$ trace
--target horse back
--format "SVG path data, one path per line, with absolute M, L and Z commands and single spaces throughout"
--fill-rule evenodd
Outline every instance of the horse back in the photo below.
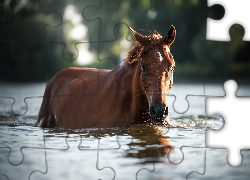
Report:
M 39 113 L 37 122 L 39 126 L 44 127 L 57 127 L 61 125 L 61 121 L 64 117 L 60 116 L 63 114 L 62 111 L 70 111 L 70 107 L 66 108 L 65 104 L 71 104 L 73 105 L 78 102 L 82 102 L 84 104 L 91 104 L 91 102 L 96 105 L 95 98 L 98 102 L 97 96 L 99 92 L 99 87 L 98 89 L 99 83 L 98 78 L 100 71 L 99 69 L 89 68 L 68 68 L 63 70 L 58 73 L 51 79 L 47 85 L 44 95 L 42 104 Z M 108 74 L 111 70 L 100 70 Z M 88 106 L 84 109 L 88 111 L 88 107 L 94 107 L 92 106 Z M 80 108 L 77 104 L 75 108 Z M 70 115 L 70 112 L 67 113 Z M 81 111 L 81 109 L 78 110 Z

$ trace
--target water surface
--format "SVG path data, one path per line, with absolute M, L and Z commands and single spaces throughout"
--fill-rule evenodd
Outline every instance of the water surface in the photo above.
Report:
M 189 179 L 247 179 L 250 174 L 248 170 L 250 166 L 250 154 L 249 150 L 242 150 L 244 160 L 242 165 L 237 168 L 233 168 L 227 164 L 227 157 L 228 151 L 225 149 L 217 149 L 205 148 L 205 134 L 208 127 L 215 129 L 221 128 L 223 124 L 223 120 L 221 116 L 206 117 L 205 108 L 205 96 L 195 94 L 201 94 L 200 88 L 205 87 L 201 84 L 190 85 L 186 84 L 178 84 L 170 91 L 177 92 L 176 96 L 170 95 L 168 103 L 172 120 L 179 128 L 168 128 L 159 126 L 145 125 L 130 126 L 122 128 L 117 128 L 70 130 L 43 128 L 36 127 L 35 123 L 42 100 L 45 84 L 1 84 L 0 89 L 1 95 L 0 102 L 0 129 L 1 133 L 0 138 L 0 179 L 94 179 L 132 179 L 169 180 L 184 179 L 188 176 Z M 206 95 L 218 95 L 223 96 L 224 92 L 221 86 L 217 85 L 208 85 L 206 88 Z M 179 100 L 174 106 L 175 96 L 179 97 L 183 96 L 181 89 L 187 89 L 194 94 L 187 97 L 189 103 Z M 240 90 L 243 94 L 249 90 L 249 86 L 245 86 Z M 191 171 L 196 171 L 202 174 L 206 172 L 205 176 L 201 176 Z M 186 113 L 182 114 L 176 113 L 175 108 Z

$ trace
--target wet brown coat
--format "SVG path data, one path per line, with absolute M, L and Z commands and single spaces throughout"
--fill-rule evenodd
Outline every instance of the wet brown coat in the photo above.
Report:
M 141 123 L 145 123 L 150 121 L 150 114 L 149 109 L 150 103 L 154 103 L 154 97 L 159 96 L 165 108 L 166 104 L 166 96 L 165 92 L 168 94 L 173 82 L 172 79 L 166 84 L 166 80 L 172 76 L 171 72 L 174 67 L 174 61 L 172 55 L 168 53 L 170 45 L 173 43 L 175 36 L 175 29 L 172 25 L 167 35 L 164 39 L 158 34 L 153 34 L 144 37 L 131 29 L 137 41 L 125 60 L 125 64 L 121 64 L 113 70 L 83 69 L 85 68 L 69 68 L 61 71 L 52 78 L 48 84 L 45 91 L 43 100 L 38 117 L 37 124 L 42 127 L 61 127 L 73 129 L 90 128 L 95 127 L 99 128 L 108 127 L 120 127 L 132 124 Z M 142 63 L 148 64 L 149 74 L 155 77 L 148 78 L 144 78 L 141 67 Z M 154 58 L 159 59 L 156 51 L 161 51 L 163 62 L 153 61 Z M 153 52 L 152 49 L 153 46 L 157 46 Z M 165 95 L 162 95 L 163 91 Z M 158 78 L 159 80 L 154 80 Z

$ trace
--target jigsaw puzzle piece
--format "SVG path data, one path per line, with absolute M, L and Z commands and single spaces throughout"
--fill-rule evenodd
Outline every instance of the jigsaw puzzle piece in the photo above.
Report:
M 205 88 L 205 94 L 208 96 L 217 96 L 222 97 L 226 95 L 224 90 L 223 85 L 222 83 L 213 83 L 212 81 L 206 80 L 204 81 L 206 81 L 204 86 Z
M 63 43 L 56 42 L 50 43 L 50 46 L 56 47 L 61 49 L 62 55 L 67 62 L 73 64 L 70 66 L 75 66 L 75 65 L 84 67 L 84 66 L 97 68 L 100 69 L 113 69 L 121 63 L 123 59 L 125 59 L 126 55 L 129 50 L 132 43 L 128 40 L 128 36 L 131 34 L 129 30 L 127 25 L 123 23 L 118 23 L 114 28 L 112 32 L 115 34 L 116 38 L 112 40 L 108 41 L 94 41 L 90 42 L 86 40 L 88 39 L 87 34 L 85 40 L 79 42 L 75 41 L 75 48 L 77 52 L 74 58 L 70 58 L 67 54 L 69 50 L 65 50 L 67 44 Z M 127 31 L 127 36 L 121 35 L 121 32 L 125 32 Z M 115 49 L 117 53 L 112 53 L 111 49 Z M 89 25 L 88 28 L 92 28 Z
M 104 116 L 100 116 L 102 102 L 101 101 L 101 96 L 99 95 L 98 80 L 97 81 L 98 69 L 89 69 L 88 74 L 85 73 L 84 76 L 81 68 L 72 68 L 71 70 L 67 69 L 60 73 L 54 78 L 49 83 L 44 94 L 43 101 L 39 114 L 38 118 L 38 122 L 39 126 L 44 127 L 55 127 L 57 126 L 66 128 L 77 129 L 85 127 L 85 128 L 96 127 L 102 127 L 99 123 L 99 126 L 96 121 L 89 121 L 89 119 L 94 119 L 94 117 L 99 115 L 100 119 Z M 47 111 L 46 107 L 51 103 L 51 109 Z M 76 107 L 74 108 L 64 108 L 69 106 Z M 60 77 L 60 81 L 57 80 L 57 77 Z M 87 87 L 91 85 L 91 88 Z M 76 106 L 76 100 L 78 103 Z M 63 105 L 67 104 L 67 106 Z M 51 117 L 48 119 L 46 118 Z
M 46 149 L 46 160 L 48 168 L 45 174 L 43 175 L 37 173 L 32 176 L 31 175 L 31 179 L 61 179 L 82 179 L 83 177 L 87 179 L 101 179 L 105 178 L 112 179 L 115 173 L 113 169 L 108 167 L 101 167 L 99 163 L 98 155 L 99 151 L 99 145 L 100 147 L 99 141 L 96 145 L 96 150 L 80 150 L 79 145 L 81 141 L 79 134 L 69 134 L 66 140 L 69 145 L 69 148 L 64 150 L 52 149 Z M 75 166 L 76 164 L 78 167 L 82 167 L 81 170 L 77 169 Z M 74 165 L 69 165 L 69 162 L 73 163 Z
M 127 98 L 129 98 L 127 94 L 131 92 L 136 95 L 140 93 L 142 89 L 138 88 L 140 81 L 140 79 L 138 78 L 132 73 L 124 71 L 125 67 L 125 63 L 121 63 L 123 64 L 120 64 L 118 69 L 112 71 L 108 70 L 99 70 L 98 73 L 98 83 L 99 95 L 101 95 L 101 97 L 105 98 L 105 96 L 109 96 L 111 98 L 116 96 L 124 100 L 125 101 L 127 96 Z M 109 83 L 113 80 L 113 84 Z M 134 86 L 136 88 L 131 88 Z M 129 84 L 130 86 L 127 85 Z M 124 107 L 125 109 L 125 104 Z
M 5 82 L 12 81 L 28 81 L 29 70 L 31 69 L 32 63 L 31 57 L 29 56 L 32 50 L 32 48 L 30 48 L 28 52 L 26 52 L 22 59 L 17 58 L 13 56 L 11 51 L 13 44 L 12 42 L 1 42 L 0 40 L 0 49 L 1 49 L 0 53 L 1 57 L 2 57 L 0 61 L 1 65 L 1 75 L 1 80 Z M 24 70 L 22 71 L 24 72 L 20 73 L 20 69 Z M 27 41 L 26 44 L 26 49 L 28 49 L 27 45 Z M 13 66 L 14 63 L 17 66 Z M 24 65 L 22 64 L 26 64 L 26 66 Z
M 48 5 L 46 5 L 45 10 L 47 12 L 56 12 L 60 15 L 62 20 L 59 26 L 55 27 L 49 27 L 45 29 L 45 40 L 49 43 L 58 48 L 64 47 L 60 53 L 63 55 L 63 60 L 70 62 L 77 60 L 80 65 L 85 65 L 91 63 L 93 60 L 93 55 L 89 51 L 90 46 L 88 38 L 88 32 L 91 27 L 91 23 L 85 21 L 82 15 L 84 8 L 89 5 L 95 5 L 99 2 L 90 0 L 84 1 L 79 1 L 81 0 L 75 1 L 72 0 L 68 1 L 53 1 Z M 91 30 L 98 33 L 98 29 L 93 29 Z M 51 34 L 56 34 L 56 36 L 51 36 Z
M 132 148 L 130 147 L 136 144 L 131 144 L 133 141 L 134 137 L 130 135 L 130 131 L 127 129 L 128 130 L 123 130 L 118 137 L 118 140 L 120 145 L 119 149 L 115 149 L 109 150 L 109 153 L 106 153 L 106 151 L 99 151 L 99 165 L 102 167 L 107 167 L 105 166 L 111 167 L 114 169 L 115 173 L 115 179 L 133 179 L 137 178 L 137 174 L 144 170 L 153 171 L 154 169 L 154 164 L 152 156 L 151 148 L 148 146 L 151 146 L 150 137 L 148 138 L 146 143 L 144 142 L 140 143 L 140 148 L 138 148 L 138 144 L 137 143 L 137 148 Z M 124 133 L 129 133 L 127 134 L 122 134 Z M 112 161 L 109 160 L 112 159 Z
M 91 100 L 93 104 L 87 104 L 93 107 L 98 107 L 93 110 L 86 110 L 83 114 L 81 120 L 82 127 L 89 128 L 93 128 L 93 127 L 97 128 L 114 127 L 124 127 L 124 126 L 132 124 L 134 120 L 132 118 L 128 119 L 127 116 L 129 117 L 131 115 L 127 114 L 121 115 L 121 113 L 117 114 L 117 111 L 120 111 L 120 109 L 114 109 L 112 114 L 105 108 L 103 107 L 107 107 L 106 100 L 106 98 L 109 98 L 113 95 L 102 95 L 101 97 L 94 102 L 92 98 Z M 124 118 L 124 120 L 120 121 L 122 120 L 117 121 L 118 117 L 118 115 L 119 115 L 120 118 Z M 109 118 L 104 118 L 106 119 L 102 120 L 103 117 L 107 117 L 107 113 L 109 116 Z M 95 120 L 96 121 L 90 121 L 91 118 Z M 101 122 L 100 120 L 101 118 Z
M 250 145 L 247 140 L 247 138 L 243 140 L 244 137 L 247 137 L 245 132 L 248 132 L 249 122 L 246 118 L 248 117 L 248 108 L 250 105 L 250 98 L 237 98 L 235 95 L 238 87 L 236 82 L 232 80 L 228 80 L 230 81 L 225 82 L 224 87 L 226 92 L 226 96 L 222 99 L 223 98 L 216 98 L 208 97 L 206 100 L 206 104 L 207 116 L 217 113 L 222 114 L 225 120 L 225 124 L 221 131 L 214 131 L 208 130 L 207 132 L 208 138 L 206 142 L 208 147 L 227 148 L 229 149 L 229 153 L 228 160 L 230 165 L 234 166 L 238 166 L 242 160 L 240 154 L 240 149 L 249 149 Z M 231 133 L 236 129 L 242 129 L 236 133 Z M 237 140 L 241 138 L 241 141 Z M 232 146 L 232 142 L 234 142 Z
M 1 124 L 0 129 L 1 130 L 0 143 L 0 148 L 4 148 L 9 150 L 8 159 L 9 163 L 15 166 L 22 164 L 25 159 L 24 155 L 25 155 L 26 148 L 31 151 L 38 151 L 42 150 L 46 147 L 48 149 L 67 149 L 68 147 L 67 143 L 65 143 L 65 137 L 67 137 L 67 132 L 63 131 L 56 130 L 42 129 L 34 126 L 34 121 L 36 121 L 36 117 L 34 120 L 31 118 L 25 118 L 25 123 L 21 120 L 14 117 L 0 117 Z
M 250 157 L 250 151 L 248 150 L 243 150 L 241 151 L 243 158 L 241 165 L 237 167 L 233 167 L 228 164 L 228 160 L 227 159 L 228 153 L 227 149 L 210 148 L 206 148 L 206 153 L 205 164 L 206 170 L 205 168 L 205 173 L 198 175 L 195 173 L 190 174 L 188 178 L 188 180 L 201 179 L 248 179 L 250 175 L 249 169 L 250 163 L 249 159 Z
M 0 179 L 3 180 L 9 180 L 8 176 L 7 176 L 4 174 L 0 174 Z
M 132 140 L 129 144 L 130 149 L 125 151 L 128 153 L 127 157 L 136 157 L 140 159 L 141 163 L 145 164 L 149 164 L 152 166 L 143 167 L 137 171 L 136 175 L 136 179 L 168 179 L 174 177 L 178 179 L 185 179 L 189 172 L 193 170 L 197 170 L 200 172 L 204 172 L 204 148 L 194 147 L 182 147 L 180 152 L 184 153 L 185 158 L 182 157 L 181 162 L 175 164 L 168 159 L 168 153 L 176 148 L 173 144 L 174 140 L 171 138 L 177 135 L 170 134 L 168 129 L 164 127 L 139 125 L 141 126 L 132 126 L 125 129 L 121 132 L 128 134 L 128 138 L 130 135 Z M 193 168 L 187 168 L 187 165 L 191 162 L 193 162 L 194 158 L 199 162 L 196 166 L 191 167 Z M 122 136 L 124 141 L 127 137 L 120 134 L 119 138 Z M 187 163 L 183 163 L 186 159 L 188 159 Z M 186 157 L 187 154 L 191 156 L 190 158 Z M 141 157 L 143 153 L 145 157 Z M 119 144 L 121 142 L 119 139 Z
M 59 128 L 53 129 L 40 129 L 39 127 L 38 131 L 40 131 L 40 139 L 42 133 L 45 143 L 46 144 L 41 144 L 39 138 L 38 140 L 32 135 L 36 135 L 32 133 L 28 133 L 24 134 L 28 137 L 25 141 L 23 139 L 22 142 L 12 143 L 15 140 L 11 141 L 4 141 L 4 137 L 0 137 L 3 139 L 1 143 L 4 149 L 5 148 L 11 148 L 11 151 L 8 157 L 12 159 L 9 160 L 19 161 L 14 164 L 17 164 L 23 160 L 19 158 L 25 158 L 16 154 L 19 148 L 22 155 L 22 149 L 25 148 L 33 148 L 53 150 L 66 150 L 70 148 L 70 146 L 67 141 L 69 134 L 79 134 L 77 131 L 68 130 L 64 130 Z M 98 143 L 98 138 L 105 137 L 109 131 L 102 130 L 98 131 L 93 129 L 91 132 L 88 128 L 88 130 L 84 131 L 80 134 L 81 136 L 81 144 L 79 145 L 79 149 L 84 150 L 84 149 L 89 150 L 97 150 L 95 145 Z M 115 148 L 119 148 L 119 143 L 117 139 L 117 134 L 115 135 L 113 130 L 111 135 L 116 137 L 113 137 L 109 140 L 109 144 L 103 144 L 101 140 L 100 146 L 100 150 L 104 149 Z M 11 129 L 13 129 L 18 128 L 18 124 L 13 123 L 13 124 L 10 123 L 9 125 Z M 18 134 L 19 133 L 14 134 L 10 133 L 10 136 L 17 136 L 23 137 Z M 117 129 L 117 133 L 121 131 Z M 2 129 L 7 128 L 2 126 Z M 34 144 L 36 144 L 36 147 L 34 147 Z M 33 144 L 33 146 L 30 145 Z
M 24 42 L 27 50 L 24 55 L 24 56 L 20 58 L 14 57 L 11 51 L 13 44 L 12 42 L 6 42 L 0 42 L 0 52 L 1 58 L 0 62 L 1 66 L 0 65 L 1 71 L 0 75 L 1 77 L 1 81 L 8 82 L 19 82 L 46 83 L 48 79 L 49 79 L 57 72 L 67 67 L 69 63 L 64 61 L 57 57 L 61 57 L 61 52 L 58 51 L 59 48 L 54 46 L 50 44 L 39 41 L 30 41 Z
M 11 116 L 13 115 L 12 110 L 12 106 L 15 100 L 14 98 L 10 97 L 0 97 L 0 110 L 1 118 L 4 117 L 2 118 L 6 117 L 6 118 Z
M 171 124 L 179 128 L 169 128 L 167 134 L 170 138 L 168 139 L 171 145 L 176 148 L 170 150 L 168 157 L 170 162 L 172 162 L 176 164 L 182 162 L 184 155 L 181 150 L 182 147 L 194 147 L 205 148 L 205 135 L 207 127 L 211 127 L 217 129 L 223 126 L 224 122 L 221 119 L 221 117 L 215 116 L 212 118 L 206 118 L 205 96 L 194 96 L 190 95 L 186 97 L 189 104 L 188 110 L 183 114 L 179 114 L 175 112 L 173 108 L 174 106 L 175 96 L 169 96 L 168 104 L 169 110 L 169 115 L 171 119 Z M 195 87 L 188 85 L 189 89 L 195 89 Z M 189 134 L 191 130 L 193 133 Z M 181 86 L 185 89 L 185 87 Z
M 44 149 L 44 142 L 43 131 L 38 129 L 37 127 L 32 127 L 27 121 L 27 124 L 23 124 L 23 126 L 19 126 L 19 122 L 18 119 L 10 118 L 13 121 L 7 121 L 10 119 L 6 118 L 4 120 L 9 122 L 8 124 L 4 124 L 0 126 L 1 131 L 2 135 L 0 136 L 0 140 L 1 148 L 9 148 L 8 161 L 13 165 L 17 165 L 21 164 L 24 160 L 24 152 L 23 154 L 24 149 L 33 149 L 33 151 L 40 151 L 40 149 Z M 2 117 L 1 120 L 2 122 Z
M 175 60 L 177 65 L 180 63 L 181 64 L 194 56 L 193 53 L 193 46 L 197 45 L 200 46 L 202 42 L 198 42 L 192 39 L 193 33 L 193 26 L 191 22 L 186 21 L 183 21 L 179 22 L 173 23 L 176 30 L 176 37 L 172 46 L 171 47 L 171 54 L 173 54 Z M 166 33 L 162 35 L 165 36 L 166 34 Z M 182 50 L 186 49 L 185 50 L 185 51 Z M 177 69 L 176 69 L 177 71 L 179 70 Z M 180 70 L 179 74 L 181 72 Z
M 45 141 L 45 146 L 46 150 L 66 150 L 70 148 L 70 146 L 67 141 L 67 139 L 69 136 L 69 134 L 73 134 L 71 135 L 77 134 L 77 133 L 71 130 L 66 130 L 59 128 L 50 128 L 48 129 L 44 129 L 44 133 L 43 133 Z
M 112 6 L 107 0 L 101 0 L 98 6 L 89 6 L 84 9 L 83 14 L 84 19 L 92 23 L 88 32 L 90 42 L 98 42 L 98 60 L 103 61 L 101 60 L 109 58 L 113 60 L 116 64 L 120 63 L 122 59 L 124 59 L 125 52 L 127 52 L 132 43 L 127 40 L 129 35 L 131 40 L 132 35 L 129 31 L 128 27 L 130 26 L 133 27 L 133 23 L 135 23 L 134 17 L 140 18 L 143 17 L 144 21 L 140 23 L 140 28 L 146 30 L 152 29 L 150 23 L 151 25 L 152 20 L 157 21 L 157 23 L 162 23 L 166 21 L 167 13 L 164 11 L 159 12 L 157 9 L 151 9 L 151 4 L 149 0 L 142 3 L 132 1 L 128 1 L 112 2 Z M 99 29 L 98 33 L 93 30 Z M 113 19 L 110 22 L 110 16 Z M 158 17 L 161 13 L 161 18 Z M 140 8 L 140 11 L 136 10 Z M 110 50 L 114 50 L 111 53 Z M 92 46 L 92 43 L 89 45 Z
M 205 94 L 204 81 L 203 69 L 204 65 L 203 60 L 198 60 L 194 58 L 193 58 L 186 60 L 185 67 L 180 67 L 180 69 L 175 71 L 178 76 L 178 72 L 184 71 L 186 70 L 187 77 L 183 80 L 179 79 L 177 79 L 177 83 L 174 79 L 174 84 L 171 89 L 169 95 L 173 95 L 176 98 L 174 102 L 173 107 L 176 113 L 181 114 L 183 114 L 187 112 L 189 107 L 188 96 L 204 96 Z M 196 79 L 192 78 L 199 73 L 200 77 Z M 178 64 L 177 67 L 176 69 L 178 69 Z M 182 87 L 185 86 L 185 89 Z
M 178 179 L 176 180 L 183 179 L 188 179 L 190 174 L 190 173 L 195 172 L 201 174 L 205 172 L 205 150 L 204 148 L 190 147 L 184 147 L 183 146 L 182 151 L 185 157 L 180 163 L 174 164 L 168 161 L 167 157 L 163 157 L 163 159 L 164 160 L 160 161 L 165 163 L 155 163 L 155 168 L 153 172 L 148 172 L 144 171 L 144 173 L 140 173 L 137 175 L 137 179 Z M 195 159 L 195 164 L 194 162 Z
M 189 35 L 190 40 L 205 40 L 206 38 L 206 28 L 205 30 L 206 25 L 207 13 L 204 12 L 209 12 L 206 1 L 191 1 L 193 2 L 187 1 L 162 1 L 159 4 L 157 0 L 152 0 L 152 7 L 156 9 L 163 9 L 168 13 L 166 17 L 167 17 L 167 19 L 166 23 L 168 23 L 168 26 L 172 24 L 176 27 L 176 24 L 186 23 L 190 23 L 192 27 L 192 31 L 190 37 Z M 164 24 L 160 25 L 160 26 L 154 23 L 152 28 L 162 33 L 163 28 Z M 187 32 L 186 29 L 179 30 L 181 29 L 177 30 L 180 32 Z M 216 13 L 216 14 L 221 12 L 219 11 L 214 13 Z
M 221 0 L 208 0 L 208 6 L 211 6 L 215 4 L 220 4 L 224 6 L 225 10 L 225 15 L 222 20 L 213 20 L 209 18 L 207 20 L 207 33 L 206 38 L 207 40 L 226 41 L 230 41 L 230 38 L 228 32 L 231 26 L 236 23 L 240 24 L 245 27 L 246 32 L 245 36 L 243 38 L 244 41 L 250 41 L 250 26 L 248 22 L 248 18 L 244 18 L 247 17 L 249 1 L 247 0 L 234 1 L 234 0 L 225 1 Z
M 82 150 L 97 150 L 96 144 L 100 143 L 98 149 L 101 150 L 108 150 L 119 149 L 121 145 L 119 144 L 118 137 L 121 133 L 121 129 L 115 129 L 115 128 L 111 130 L 112 129 L 94 129 L 94 128 L 90 130 L 81 130 L 80 135 L 81 139 L 81 143 L 79 145 L 79 149 Z
M 128 1 L 112 2 L 112 6 L 107 0 L 100 0 L 98 6 L 90 6 L 85 8 L 87 9 L 84 9 L 83 15 L 86 20 L 95 22 L 94 21 L 98 20 L 99 22 L 98 26 L 94 28 L 100 29 L 100 33 L 99 33 L 95 35 L 101 37 L 97 40 L 100 41 L 106 41 L 115 40 L 116 38 L 115 34 L 114 34 L 113 30 L 116 25 L 120 23 L 124 23 L 132 27 L 131 23 L 133 23 L 132 19 L 129 17 L 135 17 L 139 18 L 143 17 L 144 21 L 142 22 L 141 23 L 141 28 L 144 29 L 150 29 L 149 25 L 152 20 L 160 22 L 164 22 L 165 21 L 156 16 L 155 11 L 151 12 L 152 11 L 151 6 L 151 4 L 149 0 L 141 4 L 142 3 L 132 1 L 130 2 Z M 123 16 L 124 14 L 129 15 L 128 19 Z M 110 16 L 112 19 L 112 21 L 110 21 Z M 91 32 L 89 33 L 93 33 L 95 32 Z M 106 34 L 106 36 L 102 35 Z M 116 11 L 113 10 L 115 9 Z M 139 11 L 137 10 L 140 9 Z
M 210 70 L 205 83 L 205 87 L 206 95 L 211 96 L 224 96 L 225 94 L 223 87 L 224 82 L 229 79 L 233 79 L 237 80 L 240 88 L 250 81 L 247 79 L 250 68 L 250 52 L 246 49 L 250 48 L 250 43 L 247 41 L 242 41 L 242 37 L 244 36 L 244 30 L 242 26 L 238 25 L 233 25 L 230 29 L 231 42 L 207 41 L 206 44 L 207 48 L 205 50 L 205 61 L 211 62 L 207 66 Z M 209 87 L 210 82 L 217 84 L 217 89 L 215 86 L 214 90 L 211 86 Z
M 193 95 L 187 95 L 185 98 L 185 99 L 187 103 L 187 108 L 185 103 L 176 103 L 176 99 L 177 99 L 180 93 L 182 93 L 182 91 L 177 91 L 175 96 L 170 94 L 168 100 L 169 113 L 170 117 L 176 119 L 176 118 L 192 116 L 194 117 L 203 116 L 205 115 L 205 104 L 202 103 L 205 103 L 205 96 Z M 185 85 L 179 85 L 180 87 L 180 89 L 186 87 L 194 90 L 194 93 L 196 88 L 197 90 L 197 86 L 199 87 L 199 85 L 190 85 L 183 84 Z M 180 113 L 175 110 L 176 109 L 182 109 L 180 108 L 185 109 L 185 111 Z M 178 84 L 176 84 L 174 85 L 178 86 Z M 199 109 L 199 111 L 196 110 Z
M 131 41 L 132 37 L 132 33 L 130 31 L 128 27 L 130 26 L 125 23 L 121 22 L 122 23 L 117 23 L 114 27 L 112 31 L 115 37 L 115 38 L 108 40 L 103 41 L 99 41 L 97 49 L 97 57 L 98 61 L 103 62 L 108 61 L 113 62 L 114 65 L 117 66 L 121 63 L 123 63 L 123 61 L 126 57 L 127 53 L 130 49 L 133 44 Z M 108 66 L 108 64 L 104 66 L 104 68 L 106 67 L 111 70 L 111 66 Z M 92 42 L 90 45 L 93 46 Z M 114 50 L 116 51 L 111 51 Z
M 45 173 L 46 169 L 47 169 L 45 159 L 46 161 L 45 151 L 44 149 L 28 148 L 23 148 L 22 150 L 23 156 L 25 156 L 21 162 L 17 164 L 13 164 L 9 159 L 10 154 L 12 150 L 11 148 L 0 148 L 0 161 L 1 159 L 0 168 L 0 179 L 6 179 L 10 180 L 21 179 L 30 179 L 34 173 Z
M 7 104 L 11 103 L 12 102 L 11 106 L 11 110 L 10 115 L 13 116 L 21 116 L 27 113 L 28 109 L 28 105 L 26 101 L 28 101 L 33 98 L 39 98 L 41 99 L 43 92 L 45 88 L 45 83 L 43 84 L 39 84 L 38 86 L 34 86 L 32 83 L 25 83 L 27 84 L 22 86 L 24 87 L 20 87 L 20 84 L 15 84 L 5 83 L 0 86 L 0 92 L 1 99 L 4 99 L 4 102 L 8 101 L 6 105 L 7 108 L 8 107 Z
M 19 1 L 4 1 L 5 6 L 10 7 L 11 11 L 11 16 L 8 18 L 5 17 L 4 20 L 0 21 L 1 28 L 0 39 L 1 42 L 8 42 L 12 43 L 11 52 L 14 57 L 21 58 L 24 56 L 27 51 L 26 42 L 39 41 L 44 41 L 44 29 L 46 29 L 46 26 L 55 26 L 59 24 L 61 20 L 57 13 L 45 14 L 44 11 L 44 5 L 43 1 L 34 1 L 30 0 L 25 2 Z
M 11 50 L 12 43 L 8 42 L 1 42 L 0 45 L 1 49 L 0 54 L 3 58 L 1 58 L 2 69 L 1 74 L 3 82 L 1 82 L 0 91 L 0 96 L 5 99 L 13 102 L 10 107 L 12 108 L 10 115 L 13 116 L 33 115 L 37 115 L 37 112 L 31 111 L 29 113 L 29 107 L 37 109 L 39 104 L 37 102 L 35 107 L 31 105 L 28 107 L 28 102 L 36 102 L 37 98 L 41 102 L 44 91 L 46 84 L 46 80 L 53 72 L 48 73 L 47 71 L 43 71 L 46 67 L 48 62 L 45 56 L 45 48 L 44 43 L 40 42 L 28 42 L 26 43 L 28 51 L 25 56 L 21 60 L 15 57 L 11 54 Z M 27 82 L 22 84 L 14 82 L 24 81 Z M 54 69 L 55 64 L 48 69 Z M 36 63 L 34 63 L 34 58 L 36 58 Z
M 245 83 L 247 84 L 244 83 L 243 84 L 239 84 L 238 87 L 238 91 L 237 89 L 236 96 L 239 97 L 249 97 L 250 95 L 250 88 L 249 84 Z

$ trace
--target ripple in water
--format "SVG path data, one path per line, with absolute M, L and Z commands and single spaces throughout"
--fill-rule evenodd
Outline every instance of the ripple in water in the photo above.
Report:
M 178 127 L 185 128 L 189 128 L 193 127 L 200 128 L 212 127 L 214 123 L 212 121 L 216 121 L 220 120 L 216 117 L 209 118 L 205 116 L 199 115 L 201 116 L 195 116 L 197 117 L 192 116 L 186 117 L 181 117 L 177 119 L 173 119 L 169 118 L 169 120 L 168 120 L 171 125 L 178 128 Z
M 171 122 L 173 126 L 178 127 L 210 127 L 212 124 L 213 123 L 209 121 L 199 120 L 183 120 L 179 119 L 175 120 L 171 119 Z

